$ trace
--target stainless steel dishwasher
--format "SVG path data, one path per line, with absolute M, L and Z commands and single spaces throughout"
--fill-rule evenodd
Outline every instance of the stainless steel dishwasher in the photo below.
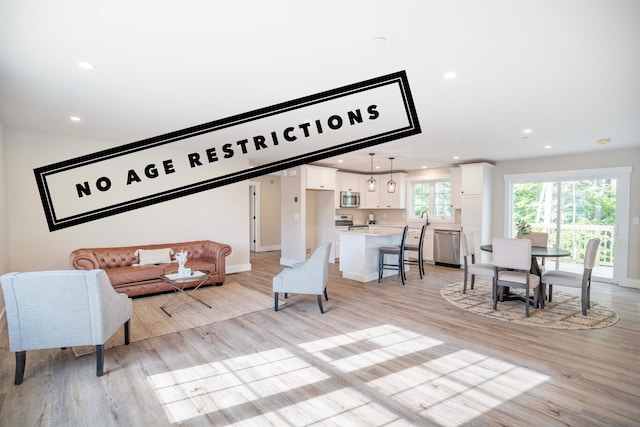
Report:
M 460 268 L 460 231 L 454 230 L 435 229 L 434 232 L 434 260 L 436 265 L 439 265 Z

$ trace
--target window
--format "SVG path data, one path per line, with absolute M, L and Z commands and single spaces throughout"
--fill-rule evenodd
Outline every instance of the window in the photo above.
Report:
M 409 217 L 414 219 L 424 217 L 425 213 L 429 215 L 430 219 L 436 218 L 442 221 L 448 221 L 453 220 L 452 197 L 452 190 L 451 181 L 445 180 L 419 180 L 411 182 L 410 191 L 410 196 Z
M 627 248 L 630 177 L 631 167 L 568 171 L 562 171 L 527 174 L 505 175 L 505 235 L 515 235 L 514 223 L 522 219 L 529 223 L 534 231 L 549 232 L 549 245 L 572 251 L 572 257 L 558 259 L 559 266 L 547 264 L 547 268 L 581 272 L 586 242 L 594 236 L 601 239 L 596 265 L 593 271 L 593 277 L 599 281 L 618 283 L 623 279 L 627 270 L 628 258 Z

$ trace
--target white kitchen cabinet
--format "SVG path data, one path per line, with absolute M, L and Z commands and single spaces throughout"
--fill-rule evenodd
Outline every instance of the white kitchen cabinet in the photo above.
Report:
M 434 258 L 433 254 L 434 254 L 433 246 L 434 242 L 434 231 L 427 229 L 425 233 L 425 236 L 423 244 L 423 257 L 425 261 L 429 261 L 433 262 Z M 419 244 L 420 230 L 413 230 L 408 234 L 407 239 L 407 244 L 412 245 L 418 246 Z
M 336 169 L 308 165 L 304 167 L 306 171 L 306 189 L 315 190 L 336 190 Z
M 363 207 L 371 209 L 384 208 L 404 209 L 406 206 L 406 174 L 402 173 L 394 173 L 393 178 L 396 183 L 396 191 L 392 193 L 387 192 L 387 183 L 391 178 L 390 174 L 373 175 L 377 182 L 376 191 L 374 192 L 363 191 L 365 202 Z
M 473 164 L 460 165 L 461 171 L 461 195 L 478 195 L 491 190 L 492 180 L 491 180 L 493 165 L 486 163 L 477 163 Z
M 491 220 L 492 186 L 493 166 L 487 163 L 477 163 L 479 164 L 461 165 L 461 180 L 462 184 L 461 203 L 461 224 L 465 233 L 473 233 L 474 241 L 476 245 L 476 254 L 480 256 L 480 262 L 488 262 L 489 254 L 480 250 L 480 245 L 490 244 L 492 239 Z
M 360 192 L 366 191 L 365 186 L 366 176 L 360 174 L 345 172 L 339 172 L 337 173 L 339 185 L 338 185 L 339 191 Z
M 374 192 L 370 192 L 365 190 L 361 195 L 361 207 L 363 204 L 365 208 L 370 209 L 377 209 L 379 206 L 379 193 L 378 188 Z M 362 202 L 364 199 L 364 205 Z
M 405 201 L 406 199 L 406 174 L 402 173 L 393 173 L 393 179 L 396 183 L 396 189 L 394 193 L 389 193 L 387 190 L 387 183 L 391 178 L 390 174 L 378 175 L 378 190 L 379 196 L 378 198 L 379 208 L 395 208 L 404 209 L 406 205 Z
M 425 239 L 423 245 L 423 256 L 424 260 L 434 262 L 434 230 L 427 230 L 425 233 Z

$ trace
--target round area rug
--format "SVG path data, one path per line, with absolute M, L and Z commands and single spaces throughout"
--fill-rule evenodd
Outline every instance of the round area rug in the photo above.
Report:
M 473 313 L 505 321 L 532 326 L 559 329 L 583 329 L 604 328 L 615 324 L 619 319 L 618 314 L 614 311 L 591 300 L 591 308 L 587 311 L 587 315 L 583 316 L 581 310 L 581 299 L 579 295 L 571 295 L 554 289 L 552 303 L 547 302 L 544 309 L 538 309 L 530 308 L 530 317 L 525 317 L 525 307 L 522 301 L 512 301 L 498 302 L 496 311 L 492 309 L 492 284 L 487 281 L 477 280 L 473 289 L 469 289 L 470 284 L 468 283 L 466 295 L 462 293 L 463 283 L 454 283 L 443 287 L 440 292 L 443 298 L 452 304 Z M 524 295 L 524 290 L 518 289 L 511 289 L 514 294 L 520 292 Z

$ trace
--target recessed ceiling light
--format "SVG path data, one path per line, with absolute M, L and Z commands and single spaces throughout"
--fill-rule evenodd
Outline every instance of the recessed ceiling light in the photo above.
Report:
M 84 61 L 79 61 L 77 66 L 83 69 L 90 70 L 94 69 L 94 65 L 88 62 Z
M 550 145 L 545 145 L 544 147 L 545 149 L 549 149 L 553 147 Z
M 446 79 L 455 79 L 457 77 L 457 73 L 452 71 L 444 73 L 443 77 Z
M 380 169 L 380 166 L 378 165 L 374 167 L 376 168 L 374 169 Z
M 611 142 L 611 139 L 609 138 L 604 138 L 597 140 L 597 143 L 601 145 L 605 145 Z
M 385 44 L 387 40 L 385 37 L 380 36 L 372 38 L 372 42 L 376 45 L 381 45 Z
M 526 129 L 521 133 L 526 134 L 530 134 L 532 133 L 532 129 Z
M 457 156 L 454 156 L 453 159 L 455 160 L 457 160 L 461 157 Z
M 71 116 L 69 117 L 70 121 L 76 122 L 80 122 L 81 120 L 81 118 L 77 116 Z
M 427 167 L 428 166 L 424 165 L 423 164 L 422 169 L 426 169 Z

